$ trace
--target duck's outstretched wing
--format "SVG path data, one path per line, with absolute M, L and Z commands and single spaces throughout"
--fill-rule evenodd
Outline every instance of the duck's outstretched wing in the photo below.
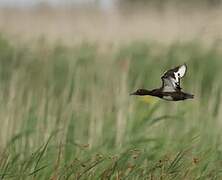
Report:
M 164 73 L 165 74 L 161 77 L 162 81 L 162 87 L 164 92 L 173 92 L 177 91 L 181 89 L 180 84 L 180 79 L 185 76 L 187 68 L 187 67 L 184 63 L 183 65 L 175 67 L 176 68 L 171 69 Z
M 161 78 L 162 80 L 162 86 L 163 92 L 175 92 L 181 89 L 174 81 L 171 77 L 166 77 L 168 78 L 163 77 Z

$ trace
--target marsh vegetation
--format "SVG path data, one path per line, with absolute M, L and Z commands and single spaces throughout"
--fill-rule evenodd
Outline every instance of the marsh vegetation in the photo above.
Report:
M 221 71 L 222 61 L 221 46 L 220 41 L 209 46 L 204 46 L 199 41 L 177 42 L 165 45 L 151 41 L 134 41 L 127 44 L 115 45 L 84 42 L 77 45 L 67 46 L 61 43 L 48 44 L 43 38 L 34 44 L 23 43 L 18 45 L 1 36 L 0 41 L 0 122 L 0 173 L 1 179 L 93 179 L 168 179 L 221 179 L 222 154 L 221 109 Z M 182 87 L 195 94 L 195 100 L 180 102 L 168 102 L 153 98 L 140 98 L 130 97 L 129 93 L 139 87 L 153 88 L 161 85 L 160 76 L 166 69 L 185 62 L 188 66 L 188 72 L 182 83 Z

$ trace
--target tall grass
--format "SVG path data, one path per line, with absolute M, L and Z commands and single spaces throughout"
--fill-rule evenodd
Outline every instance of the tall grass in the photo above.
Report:
M 42 39 L 36 44 L 14 45 L 1 36 L 0 41 L 0 173 L 1 179 L 7 178 L 22 179 L 150 179 L 221 179 L 221 173 L 221 115 L 221 77 L 222 55 L 220 49 L 220 44 L 215 43 L 212 47 L 205 48 L 199 42 L 177 43 L 167 46 L 149 42 L 134 42 L 124 46 L 102 46 L 98 44 L 83 43 L 72 47 L 67 47 L 61 44 L 50 45 Z M 186 91 L 195 94 L 195 99 L 191 101 L 177 102 L 168 102 L 153 98 L 145 98 L 130 97 L 129 93 L 137 88 L 144 87 L 151 89 L 161 85 L 160 75 L 169 68 L 185 62 L 188 66 L 188 72 L 182 84 Z

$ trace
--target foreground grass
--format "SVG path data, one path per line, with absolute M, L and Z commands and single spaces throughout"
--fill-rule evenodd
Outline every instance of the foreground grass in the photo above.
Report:
M 13 45 L 1 37 L 0 42 L 0 148 L 0 179 L 100 179 L 221 179 L 221 162 L 222 158 L 221 149 L 221 85 L 221 59 L 220 46 L 216 44 L 209 48 L 203 47 L 197 41 L 184 44 L 176 43 L 166 47 L 158 44 L 145 42 L 135 42 L 125 46 L 118 47 L 112 46 L 102 47 L 95 44 L 83 43 L 74 47 L 66 47 L 59 44 L 52 46 L 40 40 L 39 44 L 29 45 Z M 154 88 L 161 85 L 160 76 L 166 69 L 185 62 L 188 64 L 189 70 L 187 75 L 183 82 L 186 91 L 195 93 L 195 100 L 174 103 L 151 98 L 142 99 L 133 97 L 129 97 L 129 93 L 139 87 Z

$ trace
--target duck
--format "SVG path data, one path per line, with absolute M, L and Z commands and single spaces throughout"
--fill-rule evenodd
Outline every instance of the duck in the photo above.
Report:
M 187 66 L 186 64 L 182 64 L 165 72 L 161 77 L 162 82 L 162 86 L 159 88 L 151 90 L 143 89 L 138 89 L 134 92 L 129 95 L 142 96 L 152 96 L 156 97 L 169 101 L 180 101 L 188 99 L 193 99 L 194 97 L 194 95 L 189 93 L 183 92 L 181 87 L 180 85 L 181 77 L 182 79 L 185 75 L 187 71 Z

